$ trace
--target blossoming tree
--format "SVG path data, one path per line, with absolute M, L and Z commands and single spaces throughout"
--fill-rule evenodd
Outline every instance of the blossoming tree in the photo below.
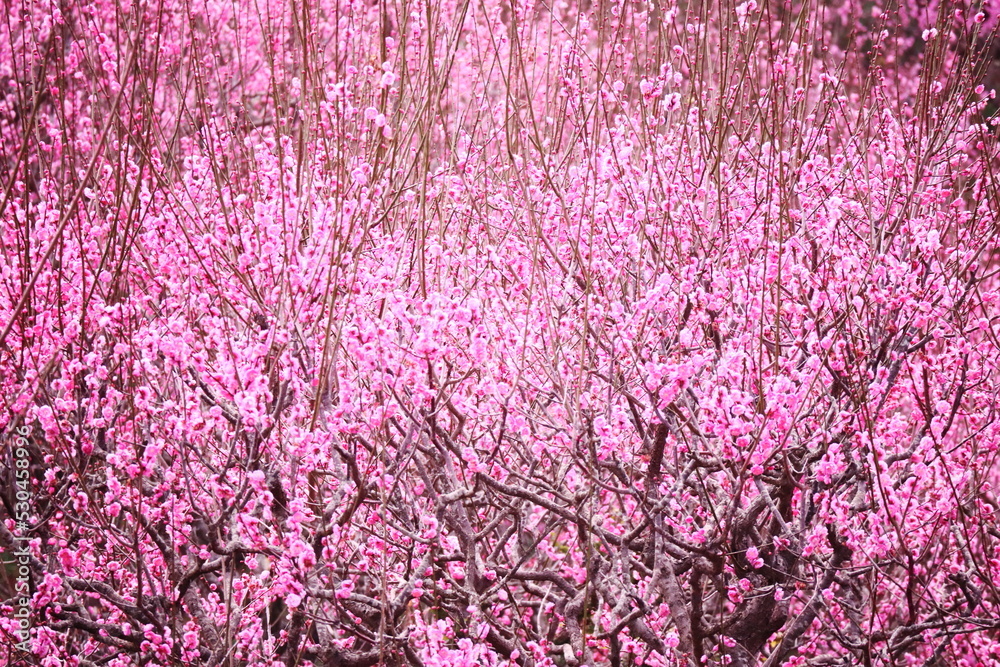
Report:
M 998 184 L 994 113 L 990 8 L 967 2 L 647 2 L 484 0 L 225 2 L 25 0 L 0 30 L 0 439 L 1 665 L 573 666 L 1000 665 L 999 343 Z

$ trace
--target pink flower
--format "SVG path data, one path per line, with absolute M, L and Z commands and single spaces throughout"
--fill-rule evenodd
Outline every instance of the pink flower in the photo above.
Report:
M 343 580 L 336 591 L 335 596 L 339 599 L 346 599 L 352 595 L 354 588 L 354 584 L 349 580 Z

